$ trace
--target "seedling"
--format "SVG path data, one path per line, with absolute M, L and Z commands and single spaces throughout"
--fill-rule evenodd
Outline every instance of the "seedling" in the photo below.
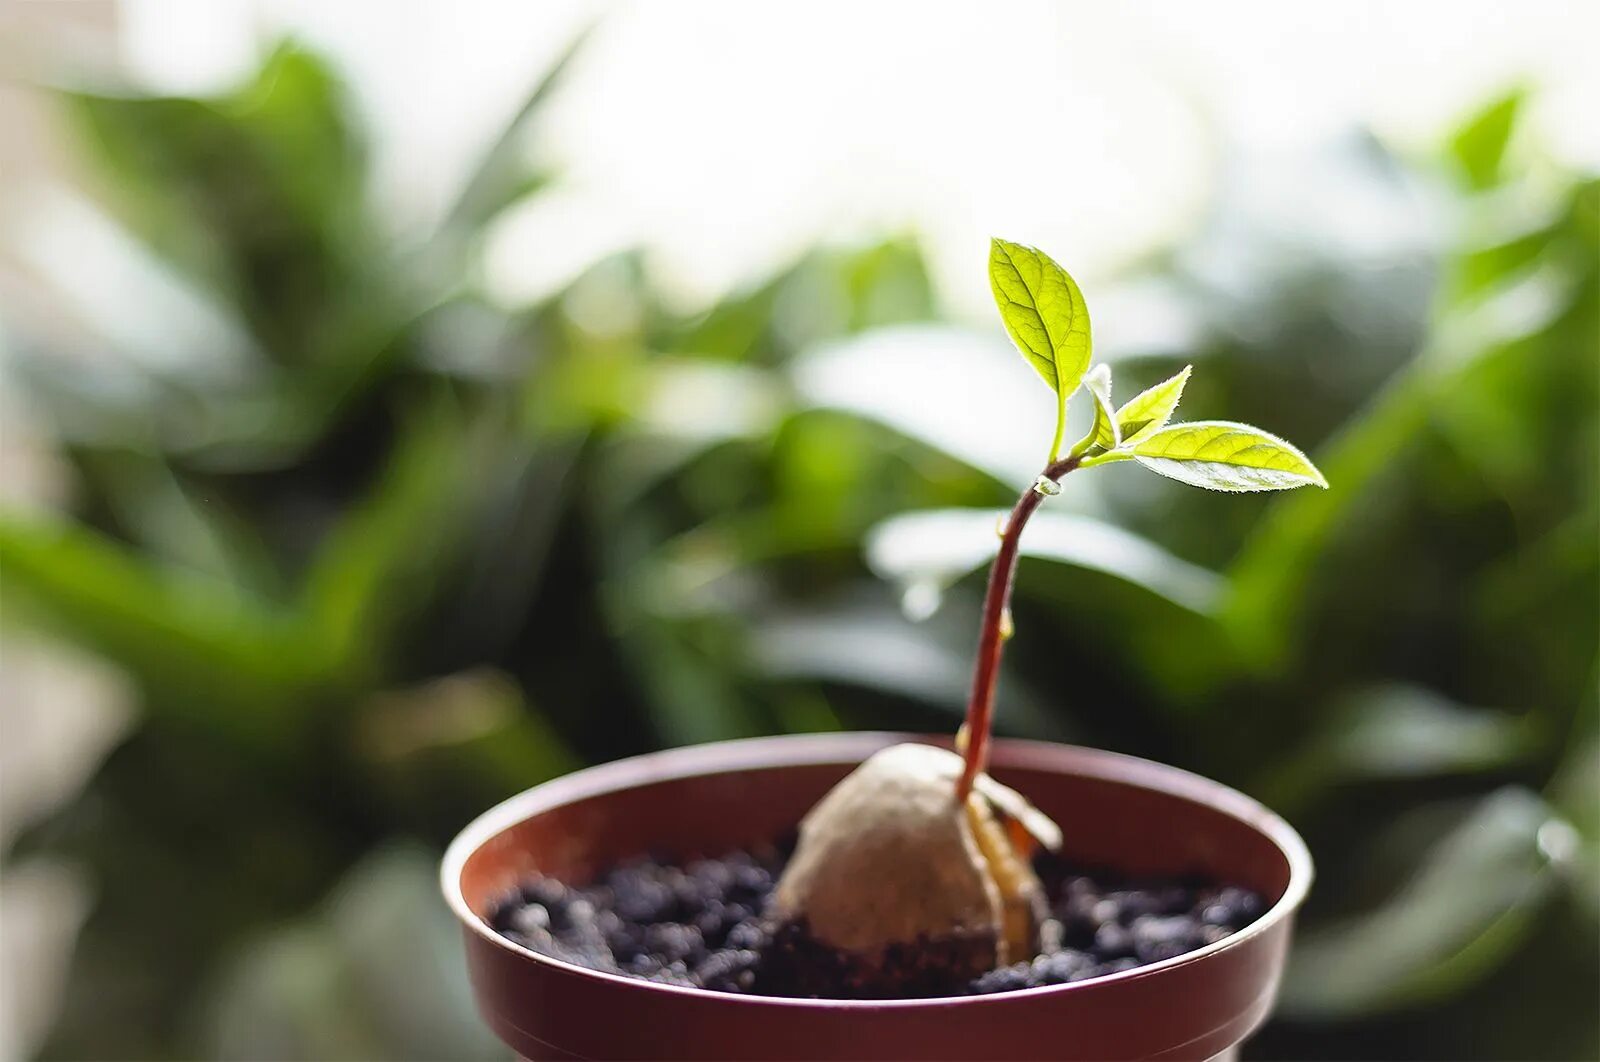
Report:
M 1060 831 L 1022 797 L 985 777 L 996 682 L 1004 643 L 1013 635 L 1009 607 L 1021 536 L 1030 517 L 1071 471 L 1132 460 L 1168 478 L 1217 491 L 1248 492 L 1328 485 L 1318 470 L 1296 447 L 1258 428 L 1225 420 L 1171 424 L 1191 368 L 1114 407 L 1110 367 L 1093 365 L 1089 311 L 1076 281 L 1051 258 L 1032 247 L 993 239 L 988 272 L 1000 315 L 1015 345 L 1055 393 L 1057 417 L 1045 467 L 1006 518 L 988 580 L 966 717 L 957 741 L 960 757 L 928 746 L 897 745 L 872 757 L 819 802 L 802 823 L 799 845 L 777 888 L 776 913 L 833 953 L 852 982 L 888 991 L 911 963 L 922 978 L 931 965 L 957 983 L 998 965 L 1028 958 L 1040 948 L 1042 893 L 1029 861 L 1035 843 L 1058 844 Z M 1089 395 L 1093 417 L 1087 433 L 1063 453 L 1069 399 L 1081 388 Z

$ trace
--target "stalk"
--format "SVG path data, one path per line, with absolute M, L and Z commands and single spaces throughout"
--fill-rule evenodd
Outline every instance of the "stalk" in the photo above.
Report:
M 1004 617 L 1009 604 L 1019 556 L 1020 537 L 1027 521 L 1047 496 L 1035 486 L 1030 486 L 1022 494 L 1008 517 L 999 548 L 991 566 L 984 602 L 972 684 L 964 724 L 967 736 L 964 758 L 964 768 L 957 787 L 957 799 L 964 802 L 986 761 L 992 721 L 995 688 L 1005 639 L 1003 631 Z M 1054 483 L 1079 466 L 1083 456 L 1075 455 L 1051 463 L 1040 477 Z

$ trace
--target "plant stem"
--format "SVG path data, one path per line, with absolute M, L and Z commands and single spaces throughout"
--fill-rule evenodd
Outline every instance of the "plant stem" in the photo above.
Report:
M 1002 630 L 1004 614 L 1009 605 L 1019 554 L 1020 537 L 1028 519 L 1046 497 L 1030 485 L 1022 494 L 1007 520 L 1000 545 L 991 567 L 984 603 L 972 684 L 965 720 L 967 739 L 964 768 L 957 787 L 958 800 L 964 801 L 985 764 L 992 721 L 994 694 L 1004 642 Z M 1055 483 L 1079 466 L 1083 456 L 1075 455 L 1053 462 L 1043 472 L 1043 478 Z

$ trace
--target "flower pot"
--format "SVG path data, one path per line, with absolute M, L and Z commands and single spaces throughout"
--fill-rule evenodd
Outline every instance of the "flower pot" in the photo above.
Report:
M 495 1034 L 529 1059 L 604 1058 L 924 1058 L 1200 1059 L 1228 1057 L 1270 1012 L 1284 963 L 1295 915 L 1313 875 L 1305 844 L 1283 820 L 1238 792 L 1189 773 L 1141 759 L 1076 747 L 1019 741 L 994 742 L 990 773 L 1022 792 L 1062 826 L 1068 857 L 1134 874 L 1199 874 L 1258 891 L 1271 905 L 1258 921 L 1216 944 L 1135 970 L 1072 984 L 985 996 L 894 1001 L 827 1001 L 746 996 L 675 987 L 580 968 L 534 953 L 498 935 L 488 922 L 490 907 L 536 873 L 582 884 L 620 860 L 648 852 L 689 858 L 770 841 L 785 835 L 826 791 L 873 751 L 902 740 L 934 740 L 878 732 L 746 740 L 679 749 L 598 766 L 533 788 L 488 811 L 459 834 L 442 863 L 442 890 L 464 927 L 470 977 L 480 1011 Z

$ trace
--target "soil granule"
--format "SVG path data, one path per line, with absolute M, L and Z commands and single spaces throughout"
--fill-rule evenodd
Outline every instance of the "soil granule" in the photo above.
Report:
M 678 864 L 642 858 L 617 866 L 591 886 L 572 888 L 548 877 L 532 881 L 496 907 L 491 921 L 497 931 L 531 950 L 585 967 L 669 984 L 735 993 L 823 998 L 869 997 L 843 962 L 810 939 L 803 925 L 774 926 L 763 916 L 787 855 L 775 847 Z M 1168 959 L 1222 939 L 1256 920 L 1266 908 L 1261 896 L 1248 890 L 1189 877 L 1168 879 L 1132 878 L 1101 869 L 1076 867 L 1046 853 L 1035 862 L 1050 901 L 1051 917 L 1042 927 L 1043 951 L 1036 959 L 992 970 L 955 988 L 924 974 L 927 942 L 917 942 L 886 958 L 886 964 L 905 971 L 893 994 L 899 998 L 1003 992 L 1080 981 Z

